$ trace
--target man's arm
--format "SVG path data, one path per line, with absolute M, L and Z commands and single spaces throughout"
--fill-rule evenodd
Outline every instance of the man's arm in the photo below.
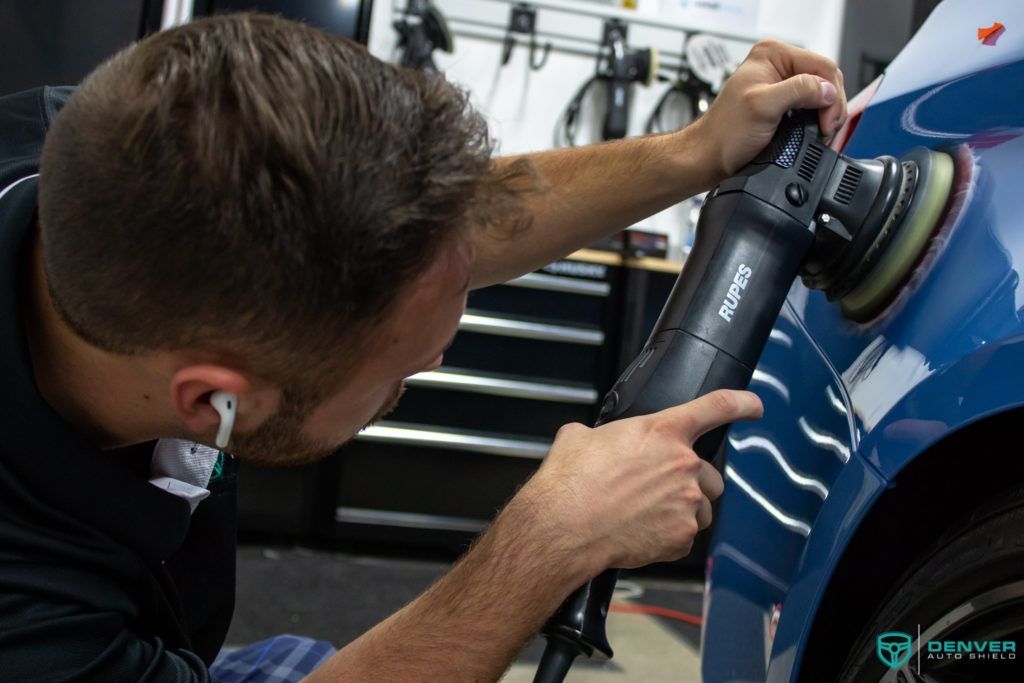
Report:
M 526 493 L 507 506 L 492 527 L 453 569 L 420 597 L 345 648 L 311 676 L 311 681 L 493 681 L 499 678 L 523 646 L 570 592 L 601 570 L 580 547 L 573 552 L 569 538 L 558 538 L 559 530 L 545 528 L 546 521 L 536 517 L 540 509 Z
M 539 189 L 524 198 L 533 221 L 528 229 L 509 234 L 499 228 L 478 231 L 472 286 L 477 288 L 501 282 L 537 268 L 683 200 L 708 189 L 743 166 L 769 142 L 783 114 L 791 108 L 821 108 L 820 123 L 823 134 L 832 135 L 840 127 L 846 114 L 842 75 L 835 63 L 825 57 L 771 40 L 758 43 L 723 88 L 706 115 L 679 132 L 495 160 L 496 170 L 525 157 L 536 171 Z
M 607 567 L 634 567 L 678 558 L 688 553 L 697 532 L 711 523 L 711 502 L 721 494 L 724 483 L 716 470 L 693 453 L 692 443 L 702 434 L 724 423 L 760 417 L 760 402 L 752 393 L 721 391 L 656 414 L 618 421 L 592 429 L 575 423 L 561 429 L 542 467 L 509 503 L 485 535 L 452 570 L 416 600 L 343 649 L 310 676 L 309 681 L 497 681 L 519 651 L 568 594 Z

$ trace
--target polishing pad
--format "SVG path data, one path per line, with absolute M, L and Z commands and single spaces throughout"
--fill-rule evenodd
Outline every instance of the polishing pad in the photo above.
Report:
M 655 80 L 660 65 L 659 62 L 659 54 L 657 48 L 650 48 L 650 52 L 648 69 L 643 82 L 644 86 L 650 86 Z
M 453 38 L 444 15 L 433 5 L 429 5 L 427 9 L 425 20 L 428 26 L 428 31 L 431 40 L 434 44 L 436 48 L 448 53 L 453 53 Z
M 879 260 L 858 285 L 839 301 L 845 316 L 858 321 L 866 320 L 891 300 L 892 296 L 904 282 L 916 263 L 942 217 L 953 187 L 954 165 L 952 158 L 946 153 L 916 147 L 903 160 L 904 167 L 917 172 L 917 182 L 908 205 L 902 210 L 903 216 Z

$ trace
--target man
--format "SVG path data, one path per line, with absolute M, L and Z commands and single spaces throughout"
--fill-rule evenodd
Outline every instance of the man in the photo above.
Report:
M 156 35 L 123 51 L 92 73 L 77 90 L 43 89 L 0 99 L 0 296 L 3 439 L 0 449 L 0 671 L 9 680 L 204 680 L 226 633 L 233 602 L 233 463 L 210 448 L 221 431 L 233 456 L 271 464 L 302 463 L 326 456 L 397 402 L 404 377 L 439 365 L 465 305 L 466 292 L 530 271 L 716 183 L 757 154 L 787 108 L 821 108 L 823 131 L 833 134 L 845 116 L 841 74 L 828 59 L 778 43 L 757 44 L 705 117 L 679 133 L 493 161 L 486 126 L 462 93 L 440 79 L 382 64 L 356 45 L 299 24 L 255 14 L 203 20 Z M 570 591 L 608 566 L 632 567 L 686 555 L 723 487 L 720 476 L 690 449 L 697 436 L 723 423 L 760 416 L 760 403 L 747 392 L 718 392 L 686 405 L 593 429 L 571 424 L 560 430 L 542 467 L 452 571 L 413 602 L 332 657 L 311 676 L 318 680 L 494 680 Z M 232 405 L 210 403 L 215 396 L 231 396 Z

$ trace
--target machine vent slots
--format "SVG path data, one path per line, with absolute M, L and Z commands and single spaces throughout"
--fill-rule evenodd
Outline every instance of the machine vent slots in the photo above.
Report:
M 798 171 L 798 176 L 808 182 L 812 181 L 818 165 L 823 155 L 823 149 L 819 146 L 813 143 L 808 146 L 802 159 Z
M 784 168 L 790 168 L 795 161 L 800 149 L 803 139 L 803 129 L 799 127 L 793 127 L 787 134 L 786 139 L 778 143 L 773 143 L 774 151 L 773 155 L 774 159 L 773 163 Z
M 844 204 L 849 204 L 855 194 L 863 172 L 859 169 L 852 166 L 848 166 L 843 175 L 834 196 L 835 201 Z

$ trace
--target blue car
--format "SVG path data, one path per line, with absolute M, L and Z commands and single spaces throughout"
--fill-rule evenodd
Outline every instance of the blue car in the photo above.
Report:
M 765 404 L 765 419 L 732 427 L 725 488 L 708 562 L 702 654 L 703 681 L 895 681 L 1024 681 L 1024 336 L 1024 4 L 1018 0 L 949 0 L 940 5 L 879 81 L 863 94 L 837 146 L 852 157 L 898 156 L 918 145 L 947 152 L 955 162 L 955 183 L 947 210 L 910 278 L 887 308 L 868 322 L 854 323 L 821 293 L 794 283 L 751 384 Z

